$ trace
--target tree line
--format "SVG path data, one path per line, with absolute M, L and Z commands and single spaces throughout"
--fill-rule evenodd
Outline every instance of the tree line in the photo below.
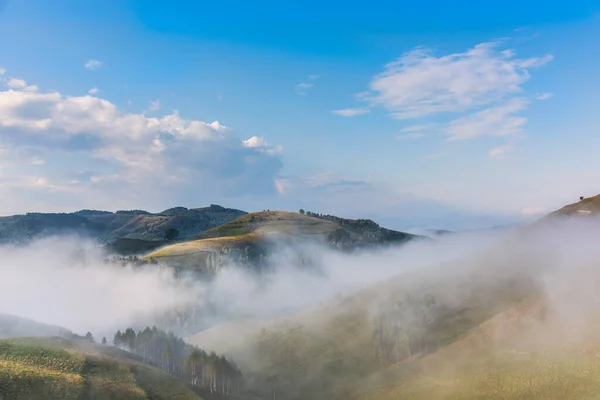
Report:
M 113 340 L 115 346 L 126 349 L 141 357 L 143 362 L 159 368 L 169 373 L 189 381 L 192 385 L 201 387 L 213 393 L 232 394 L 239 394 L 243 381 L 241 372 L 234 362 L 213 352 L 208 353 L 194 345 L 190 345 L 171 332 L 166 332 L 155 327 L 148 327 L 137 332 L 132 328 L 128 328 L 122 332 L 120 330 L 115 333 Z

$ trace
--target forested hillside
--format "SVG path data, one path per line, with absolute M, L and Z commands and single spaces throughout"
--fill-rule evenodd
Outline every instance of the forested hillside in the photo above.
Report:
M 101 243 L 110 243 L 123 238 L 132 240 L 137 239 L 148 242 L 158 241 L 158 243 L 142 243 L 137 247 L 155 248 L 165 240 L 184 239 L 233 220 L 247 212 L 234 209 L 226 208 L 216 205 L 202 208 L 190 209 L 183 207 L 171 208 L 158 213 L 152 213 L 142 210 L 124 210 L 113 212 L 90 210 L 83 210 L 72 213 L 30 213 L 4 217 L 0 217 L 0 243 L 26 243 L 36 238 L 46 237 L 55 234 L 75 234 L 94 239 Z M 135 244 L 130 243 L 130 247 L 137 250 Z

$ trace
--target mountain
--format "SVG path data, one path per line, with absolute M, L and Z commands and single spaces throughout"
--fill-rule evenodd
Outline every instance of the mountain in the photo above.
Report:
M 267 258 L 278 245 L 305 242 L 321 243 L 333 248 L 345 251 L 381 246 L 399 245 L 415 239 L 425 239 L 424 237 L 382 228 L 372 220 L 352 220 L 328 215 L 306 214 L 282 211 L 264 211 L 245 215 L 225 224 L 198 234 L 192 240 L 163 247 L 144 256 L 143 260 L 164 262 L 177 267 L 187 267 L 212 271 L 219 269 L 228 260 L 250 263 L 256 263 Z
M 187 338 L 190 342 L 221 352 L 235 359 L 249 379 L 247 384 L 266 395 L 273 389 L 274 375 L 278 399 L 411 399 L 415 400 L 438 399 L 593 399 L 600 390 L 600 365 L 597 360 L 600 349 L 600 312 L 595 295 L 600 276 L 596 261 L 600 252 L 587 231 L 569 241 L 557 240 L 553 231 L 547 236 L 546 225 L 537 222 L 530 225 L 525 236 L 521 227 L 501 238 L 497 243 L 455 260 L 402 273 L 343 297 L 333 299 L 317 308 L 269 321 L 248 319 L 227 322 Z M 600 195 L 565 207 L 541 219 L 559 225 L 565 216 L 585 220 L 600 213 Z
M 124 239 L 147 241 L 138 243 L 142 249 L 156 248 L 165 237 L 165 232 L 169 229 L 177 230 L 179 239 L 184 239 L 233 220 L 247 213 L 240 210 L 211 205 L 203 208 L 188 209 L 184 207 L 175 207 L 159 213 L 151 213 L 141 210 L 124 210 L 113 212 L 90 210 L 82 210 L 72 213 L 30 213 L 5 217 L 0 217 L 0 243 L 22 243 L 55 234 L 75 234 L 96 239 L 101 243 L 112 243 L 117 240 Z M 129 246 L 137 250 L 130 241 Z M 119 244 L 115 244 L 115 248 L 119 249 Z M 146 243 L 155 241 L 159 243 Z
M 183 399 L 203 399 L 185 383 L 172 375 L 143 363 L 131 354 L 113 347 L 95 345 L 80 339 L 53 338 L 24 338 L 0 340 L 0 398 L 9 399 L 152 399 L 160 400 Z

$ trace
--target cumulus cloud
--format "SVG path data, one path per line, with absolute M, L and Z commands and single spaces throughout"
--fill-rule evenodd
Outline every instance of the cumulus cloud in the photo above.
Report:
M 278 154 L 283 151 L 283 147 L 279 145 L 272 145 L 262 137 L 252 136 L 254 137 L 242 141 L 243 145 L 248 148 L 256 149 L 262 152 L 269 154 Z
M 36 149 L 47 154 L 43 176 L 31 177 L 30 172 L 17 168 L 23 162 L 18 151 L 11 151 L 14 168 L 8 174 L 5 170 L 0 191 L 2 197 L 11 197 L 19 208 L 19 199 L 27 198 L 31 205 L 40 193 L 55 195 L 56 202 L 69 209 L 89 202 L 101 206 L 141 202 L 161 207 L 186 200 L 198 204 L 200 194 L 208 201 L 230 196 L 263 194 L 275 192 L 274 180 L 282 166 L 279 154 L 282 148 L 257 137 L 242 141 L 234 131 L 216 121 L 210 123 L 181 117 L 177 111 L 159 118 L 124 112 L 108 100 L 92 96 L 68 96 L 58 92 L 46 93 L 8 90 L 0 92 L 0 140 L 8 150 Z M 46 197 L 45 210 L 53 206 L 52 199 Z M 9 212 L 7 204 L 6 208 L 0 211 Z M 40 189 L 40 177 L 44 183 Z
M 85 68 L 89 70 L 93 70 L 98 69 L 101 67 L 102 63 L 99 61 L 95 59 L 89 59 L 84 65 Z
M 352 117 L 366 114 L 371 112 L 368 108 L 350 108 L 346 109 L 343 109 L 330 111 L 334 114 L 346 117 Z
M 442 112 L 460 112 L 500 101 L 522 91 L 522 85 L 530 78 L 529 69 L 539 68 L 553 59 L 551 55 L 521 59 L 515 57 L 515 52 L 511 50 L 500 50 L 498 41 L 479 44 L 464 52 L 437 57 L 429 49 L 417 48 L 408 52 L 395 61 L 386 65 L 384 72 L 374 77 L 370 85 L 371 92 L 363 96 L 373 105 L 382 106 L 389 110 L 392 116 L 399 119 L 417 118 Z

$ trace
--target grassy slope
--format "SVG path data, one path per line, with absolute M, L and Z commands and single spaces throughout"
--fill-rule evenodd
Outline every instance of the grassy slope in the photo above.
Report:
M 316 310 L 269 323 L 250 321 L 224 324 L 190 338 L 193 343 L 228 354 L 238 360 L 246 375 L 261 374 L 277 374 L 281 387 L 279 397 L 283 399 L 313 398 L 367 399 L 558 399 L 596 399 L 600 390 L 600 340 L 567 348 L 562 340 L 539 350 L 531 344 L 548 335 L 549 329 L 542 320 L 543 299 L 534 282 L 522 275 L 522 267 L 531 267 L 526 247 L 512 255 L 481 253 L 478 259 L 495 271 L 502 271 L 502 275 L 488 276 L 481 265 L 465 270 L 459 263 L 411 272 L 363 290 L 341 301 L 333 301 Z M 431 352 L 406 359 L 393 366 L 382 368 L 377 359 L 373 338 L 375 309 L 380 301 L 395 302 L 408 293 L 437 293 L 438 301 L 447 305 L 445 314 L 426 335 L 425 341 L 430 345 Z M 591 210 L 593 216 L 600 212 L 600 195 L 563 208 L 543 219 L 550 222 L 558 215 L 582 215 L 578 210 Z M 535 257 L 542 265 L 545 260 Z M 527 325 L 534 319 L 533 327 Z
M 517 280 L 508 275 L 504 280 L 466 272 L 461 276 L 443 273 L 452 270 L 453 265 L 448 264 L 426 272 L 427 276 L 439 276 L 444 280 L 443 292 L 465 292 L 466 287 L 473 287 L 469 294 L 460 299 L 444 298 L 440 290 L 439 280 L 424 279 L 423 275 L 416 271 L 365 289 L 347 298 L 330 302 L 319 309 L 299 315 L 265 324 L 258 329 L 249 321 L 246 329 L 232 323 L 232 329 L 223 328 L 198 334 L 189 339 L 192 343 L 215 349 L 227 353 L 236 359 L 245 370 L 247 376 L 257 373 L 276 374 L 287 393 L 287 397 L 282 392 L 281 399 L 310 398 L 315 399 L 349 395 L 348 391 L 354 386 L 354 382 L 361 381 L 380 369 L 373 340 L 374 312 L 380 303 L 394 303 L 408 293 L 427 293 L 436 294 L 439 300 L 450 305 L 450 309 L 425 340 L 433 347 L 442 347 L 465 335 L 470 330 L 504 309 L 518 303 L 533 291 L 530 282 Z M 265 331 L 259 332 L 263 326 Z
M 171 399 L 200 399 L 186 384 L 176 378 L 161 371 L 128 358 L 127 353 L 114 349 L 110 350 L 110 355 L 105 354 L 106 350 L 102 347 L 82 344 L 59 338 L 22 338 L 0 340 L 0 393 L 10 399 Z
M 245 215 L 235 220 L 197 235 L 197 239 L 164 247 L 143 257 L 147 259 L 153 258 L 161 260 L 179 261 L 180 257 L 190 256 L 194 259 L 201 259 L 206 252 L 216 251 L 223 246 L 236 247 L 242 247 L 258 243 L 272 234 L 287 235 L 291 237 L 306 236 L 324 236 L 338 228 L 341 224 L 291 212 L 277 211 L 265 211 Z

